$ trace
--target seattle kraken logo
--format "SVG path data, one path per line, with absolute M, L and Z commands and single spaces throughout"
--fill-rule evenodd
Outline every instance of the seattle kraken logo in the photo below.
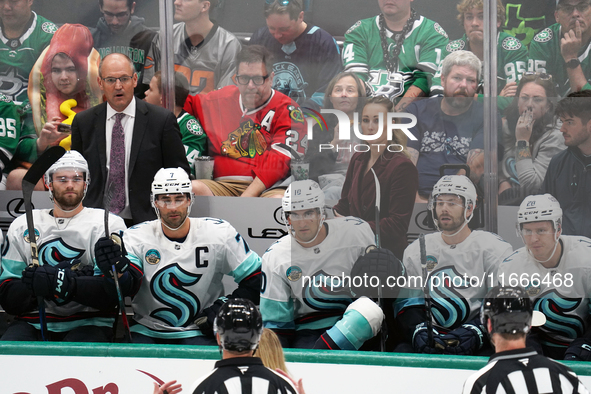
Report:
M 75 248 L 69 245 L 61 238 L 57 238 L 42 244 L 39 249 L 39 260 L 44 264 L 48 264 L 52 266 L 56 266 L 61 262 L 81 258 L 86 250 Z
M 457 272 L 455 267 L 451 266 L 433 272 L 430 276 L 429 288 L 432 299 L 432 313 L 437 323 L 447 328 L 453 328 L 457 327 L 466 321 L 470 313 L 470 307 L 468 303 L 457 290 L 463 290 L 470 287 L 468 281 Z M 434 283 L 440 285 L 431 289 L 431 285 Z
M 314 274 L 310 279 L 303 282 L 303 301 L 311 308 L 318 310 L 344 310 L 352 301 L 348 283 L 341 283 L 341 279 L 337 276 L 332 276 L 327 274 L 321 270 Z
M 158 272 L 151 280 L 151 293 L 158 301 L 170 307 L 168 308 L 160 308 L 151 313 L 151 316 L 168 324 L 175 327 L 185 327 L 193 323 L 195 317 L 200 309 L 200 300 L 191 292 L 185 289 L 195 284 L 200 280 L 202 275 L 190 273 L 182 269 L 179 265 L 175 263 Z
M 545 315 L 547 320 L 543 327 L 546 330 L 568 338 L 576 338 L 582 336 L 584 329 L 584 322 L 580 317 L 576 315 L 576 309 L 581 305 L 581 299 L 573 298 L 566 298 L 559 293 L 555 288 L 541 295 L 535 302 L 534 310 L 538 310 Z

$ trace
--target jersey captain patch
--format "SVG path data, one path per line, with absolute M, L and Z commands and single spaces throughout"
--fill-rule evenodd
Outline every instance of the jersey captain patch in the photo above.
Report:
M 550 41 L 553 37 L 553 33 L 551 29 L 550 28 L 546 28 L 538 33 L 535 37 L 534 35 L 534 41 L 542 43 Z

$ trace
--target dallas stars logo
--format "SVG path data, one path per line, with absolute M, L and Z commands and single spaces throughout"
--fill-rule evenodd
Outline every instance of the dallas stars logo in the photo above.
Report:
M 546 28 L 538 33 L 534 38 L 534 41 L 542 43 L 550 41 L 553 37 L 553 34 L 551 29 L 550 28 Z
M 190 119 L 189 121 L 188 119 L 186 126 L 189 131 L 193 134 L 197 136 L 203 135 L 203 131 L 200 125 L 196 120 L 192 119 Z
M 503 40 L 502 45 L 503 49 L 511 51 L 514 51 L 520 49 L 522 45 L 520 41 L 513 37 L 508 37 Z
M 446 46 L 446 50 L 449 52 L 453 52 L 464 49 L 466 42 L 460 39 L 451 42 Z
M 434 26 L 435 30 L 440 34 L 446 38 L 448 38 L 448 36 L 444 29 L 437 23 L 435 23 Z
M 57 27 L 54 23 L 50 22 L 44 22 L 42 25 L 42 30 L 47 33 L 52 34 L 53 34 L 57 31 Z

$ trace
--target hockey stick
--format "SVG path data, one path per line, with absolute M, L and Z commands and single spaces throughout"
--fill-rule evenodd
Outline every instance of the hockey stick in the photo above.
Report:
M 374 176 L 375 185 L 376 191 L 375 214 L 375 235 L 376 247 L 380 249 L 380 224 L 379 226 L 380 218 L 380 206 L 381 194 L 380 183 L 378 178 L 373 168 L 370 169 Z M 380 350 L 381 352 L 385 352 L 386 339 L 386 322 L 383 318 L 381 327 Z M 383 310 L 383 292 L 382 287 L 383 285 L 380 280 L 380 284 L 378 287 L 378 306 Z
M 428 344 L 431 349 L 433 346 L 433 325 L 431 311 L 431 301 L 429 296 L 428 285 L 428 281 L 429 275 L 427 269 L 427 261 L 426 254 L 425 237 L 423 233 L 419 234 L 420 257 L 422 272 L 422 276 L 425 282 L 423 288 L 424 295 L 425 299 L 426 311 L 427 324 L 428 334 Z
M 65 149 L 59 146 L 55 146 L 50 148 L 41 155 L 32 165 L 24 176 L 22 182 L 22 188 L 29 239 L 31 251 L 32 264 L 39 267 L 37 240 L 34 225 L 32 199 L 32 194 L 36 184 L 50 167 L 65 154 Z M 47 325 L 45 311 L 45 302 L 43 296 L 37 297 L 39 312 L 40 328 L 42 339 L 46 342 Z
M 112 264 L 112 272 L 118 298 L 118 302 L 126 335 L 125 335 L 127 343 L 131 343 L 131 333 L 129 324 L 126 313 L 124 300 L 121 291 L 115 264 Z M 104 198 L 104 219 L 105 237 L 110 238 L 121 247 L 122 246 L 122 242 L 119 236 L 115 235 L 110 236 L 109 227 L 109 216 L 110 212 L 109 210 L 112 197 L 112 184 L 110 181 L 105 189 Z M 116 329 L 117 316 L 115 318 L 115 327 Z M 121 250 L 122 254 L 123 250 Z

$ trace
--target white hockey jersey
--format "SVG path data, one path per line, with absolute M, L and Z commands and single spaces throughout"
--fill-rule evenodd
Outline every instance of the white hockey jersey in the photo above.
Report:
M 224 292 L 222 281 L 223 275 L 230 275 L 238 283 L 259 269 L 261 265 L 260 257 L 250 249 L 247 243 L 235 229 L 226 221 L 214 218 L 188 218 L 190 222 L 190 230 L 183 243 L 171 241 L 164 234 L 159 220 L 149 221 L 130 228 L 123 235 L 128 258 L 144 270 L 144 277 L 140 288 L 133 300 L 134 319 L 138 324 L 132 326 L 131 330 L 148 336 L 160 338 L 180 338 L 193 337 L 202 335 L 194 323 L 196 316 L 205 308 L 210 307 Z
M 526 289 L 528 294 L 534 302 L 534 309 L 545 314 L 547 321 L 540 329 L 544 333 L 541 337 L 542 343 L 552 346 L 567 346 L 574 339 L 582 336 L 587 330 L 589 326 L 588 319 L 591 312 L 589 298 L 591 294 L 591 239 L 585 237 L 564 235 L 560 237 L 563 247 L 562 255 L 558 265 L 553 268 L 546 268 L 541 264 L 535 261 L 525 247 L 519 249 L 505 259 L 499 267 L 499 284 L 507 286 L 518 284 Z
M 94 266 L 95 276 L 102 276 L 100 270 L 95 266 L 94 247 L 99 238 L 105 236 L 104 221 L 104 209 L 85 208 L 72 218 L 56 218 L 51 215 L 49 209 L 39 210 L 33 210 L 33 217 L 40 265 L 48 264 L 55 266 L 61 262 L 79 258 L 82 265 Z M 112 326 L 114 321 L 112 317 L 113 313 L 105 312 L 100 312 L 96 309 L 82 305 L 73 301 L 65 302 L 61 300 L 50 301 L 46 299 L 45 304 L 48 331 L 64 332 L 83 325 Z M 2 266 L 0 277 L 0 282 L 9 279 L 21 279 L 24 268 L 32 263 L 28 229 L 25 214 L 11 222 L 3 249 Z M 110 233 L 120 233 L 126 229 L 123 219 L 110 213 L 109 220 Z M 34 311 L 24 317 L 39 330 L 38 317 L 38 312 Z
M 472 320 L 478 315 L 481 303 L 489 289 L 496 285 L 497 269 L 502 260 L 512 253 L 512 246 L 497 235 L 486 231 L 473 231 L 462 243 L 451 245 L 445 243 L 440 232 L 425 235 L 425 240 L 427 260 L 427 270 L 429 274 L 429 295 L 431 299 L 431 310 L 434 324 L 447 329 L 453 329 L 468 321 Z M 403 263 L 407 270 L 408 277 L 407 284 L 410 292 L 402 292 L 412 296 L 408 298 L 400 298 L 396 303 L 395 314 L 405 307 L 424 304 L 422 273 L 419 241 L 415 240 L 404 252 Z
M 317 246 L 306 248 L 302 246 L 290 236 L 285 236 L 272 245 L 264 254 L 262 266 L 263 276 L 260 307 L 264 326 L 271 329 L 318 329 L 332 327 L 340 318 L 347 306 L 353 301 L 348 280 L 351 270 L 358 257 L 364 254 L 367 246 L 375 244 L 374 234 L 369 225 L 361 219 L 350 217 L 329 220 L 324 223 L 329 227 L 326 239 Z

